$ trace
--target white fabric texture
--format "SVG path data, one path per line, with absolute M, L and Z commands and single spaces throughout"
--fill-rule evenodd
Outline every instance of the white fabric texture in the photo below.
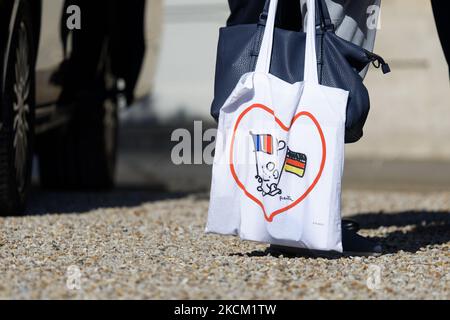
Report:
M 239 236 L 245 240 L 295 247 L 342 252 L 340 207 L 341 199 L 341 182 L 344 160 L 345 113 L 348 97 L 347 91 L 320 85 L 318 81 L 315 41 L 315 19 L 307 19 L 307 29 L 304 82 L 290 84 L 269 74 L 274 30 L 275 16 L 278 0 L 271 0 L 267 23 L 255 71 L 242 76 L 232 93 L 224 104 L 220 112 L 212 181 L 210 203 L 206 232 Z M 307 0 L 308 17 L 315 17 L 315 0 Z

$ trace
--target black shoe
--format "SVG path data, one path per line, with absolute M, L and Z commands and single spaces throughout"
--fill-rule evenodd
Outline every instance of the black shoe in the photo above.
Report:
M 342 229 L 353 230 L 351 231 L 357 232 L 360 230 L 360 226 L 356 221 L 347 219 L 343 219 L 341 223 L 342 225 Z
M 343 254 L 346 256 L 380 256 L 383 250 L 381 243 L 371 240 L 360 235 L 357 232 L 343 228 L 342 233 Z

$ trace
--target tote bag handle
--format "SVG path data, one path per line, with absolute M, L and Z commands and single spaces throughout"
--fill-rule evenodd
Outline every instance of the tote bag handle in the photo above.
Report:
M 306 45 L 305 59 L 304 82 L 312 84 L 319 84 L 318 79 L 317 65 L 316 48 L 315 7 L 315 0 L 307 0 Z M 267 21 L 259 54 L 256 65 L 255 72 L 269 74 L 272 54 L 275 20 L 278 4 L 278 0 L 271 0 L 269 6 Z

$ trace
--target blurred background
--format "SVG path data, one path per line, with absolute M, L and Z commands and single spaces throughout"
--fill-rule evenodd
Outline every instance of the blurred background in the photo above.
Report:
M 450 190 L 450 90 L 447 67 L 437 34 L 429 1 L 417 0 L 390 0 L 382 2 L 380 29 L 377 36 L 374 52 L 382 56 L 391 65 L 392 73 L 385 75 L 374 69 L 370 69 L 365 82 L 371 97 L 371 111 L 365 127 L 365 136 L 358 143 L 346 146 L 346 163 L 344 187 L 348 188 L 425 190 Z M 162 4 L 162 16 L 159 55 L 151 98 L 139 102 L 132 108 L 121 113 L 120 149 L 118 177 L 120 185 L 155 185 L 171 191 L 203 191 L 209 188 L 211 167 L 207 165 L 173 165 L 170 158 L 172 147 L 177 143 L 170 141 L 172 131 L 177 128 L 194 129 L 194 120 L 203 120 L 203 130 L 215 126 L 208 112 L 213 94 L 215 60 L 219 26 L 223 26 L 229 13 L 228 5 L 225 0 L 164 0 Z

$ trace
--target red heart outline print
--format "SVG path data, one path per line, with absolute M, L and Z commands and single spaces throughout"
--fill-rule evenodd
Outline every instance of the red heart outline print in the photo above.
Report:
M 323 172 L 326 160 L 326 141 L 321 127 L 318 121 L 311 113 L 304 111 L 297 113 L 292 120 L 289 126 L 285 126 L 280 119 L 276 117 L 273 110 L 262 104 L 253 104 L 242 112 L 239 116 L 234 127 L 230 149 L 230 170 L 235 181 L 249 199 L 255 202 L 263 211 L 265 219 L 269 222 L 273 222 L 274 217 L 293 208 L 303 201 L 311 192 L 314 189 L 321 177 Z M 322 145 L 322 159 L 319 171 L 313 182 L 302 195 L 289 205 L 281 208 L 273 212 L 268 215 L 263 203 L 248 191 L 238 177 L 234 165 L 234 145 L 236 132 L 242 119 L 251 111 L 255 109 L 261 109 L 274 116 L 275 120 L 280 127 L 287 132 L 288 132 L 295 122 L 301 117 L 305 116 L 311 119 L 315 125 L 319 133 Z

